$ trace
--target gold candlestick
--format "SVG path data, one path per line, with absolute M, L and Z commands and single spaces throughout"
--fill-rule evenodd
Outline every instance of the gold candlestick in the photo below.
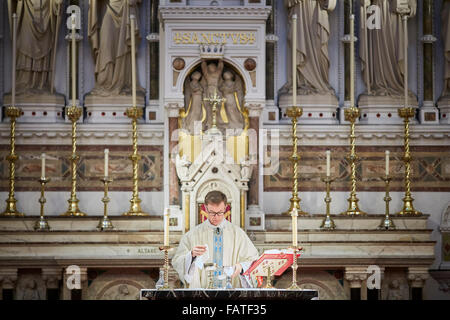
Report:
M 348 200 L 349 206 L 347 210 L 341 214 L 348 215 L 353 215 L 355 216 L 366 215 L 366 213 L 358 208 L 358 203 L 359 199 L 357 198 L 356 189 L 356 163 L 358 159 L 356 152 L 356 146 L 355 123 L 356 119 L 360 117 L 360 112 L 358 108 L 352 106 L 344 110 L 345 120 L 350 122 L 350 141 L 351 149 L 349 157 L 351 168 L 351 189 L 350 196 Z
M 169 271 L 170 267 L 169 262 L 169 252 L 173 247 L 169 245 L 167 246 L 160 246 L 159 249 L 160 251 L 164 251 L 164 264 L 163 268 L 164 270 L 164 283 L 162 287 L 159 289 L 170 289 L 169 282 Z
M 77 135 L 76 131 L 77 127 L 77 122 L 80 117 L 82 113 L 82 109 L 77 107 L 78 106 L 74 105 L 69 108 L 67 114 L 72 123 L 72 154 L 70 158 L 71 164 L 71 196 L 69 200 L 68 199 L 69 206 L 68 210 L 62 215 L 65 216 L 85 216 L 86 214 L 82 212 L 79 208 L 78 204 L 79 200 L 78 200 L 76 195 L 77 183 L 77 162 L 79 161 L 79 157 L 76 153 L 77 143 Z
M 16 205 L 17 201 L 15 198 L 15 162 L 19 159 L 15 152 L 15 136 L 16 122 L 16 118 L 20 117 L 21 110 L 15 106 L 11 106 L 6 108 L 6 116 L 10 118 L 10 154 L 6 157 L 9 162 L 9 195 L 6 201 L 7 205 L 5 211 L 0 215 L 7 216 L 16 216 L 14 217 L 24 216 L 24 214 L 18 211 Z
M 400 117 L 404 118 L 404 158 L 403 158 L 405 166 L 405 175 L 404 179 L 405 183 L 405 196 L 403 199 L 404 204 L 402 210 L 396 214 L 401 215 L 412 215 L 419 216 L 423 214 L 414 208 L 413 203 L 414 200 L 411 195 L 411 183 L 410 179 L 411 171 L 411 161 L 412 159 L 410 151 L 409 136 L 409 119 L 415 115 L 415 111 L 413 107 L 405 107 L 398 110 L 398 113 Z
M 100 231 L 104 231 L 113 230 L 114 228 L 111 221 L 108 217 L 107 212 L 107 208 L 109 201 L 110 203 L 110 199 L 108 196 L 108 186 L 113 180 L 107 176 L 104 177 L 99 180 L 102 181 L 104 185 L 104 196 L 101 201 L 104 203 L 104 214 L 103 218 L 99 221 L 99 223 L 97 227 Z
M 134 107 L 127 109 L 127 116 L 132 119 L 132 129 L 133 149 L 133 153 L 129 157 L 133 164 L 133 193 L 131 201 L 130 209 L 123 215 L 128 216 L 146 216 L 149 214 L 144 212 L 141 208 L 138 187 L 138 177 L 139 161 L 142 157 L 138 154 L 137 135 L 137 119 L 142 117 L 143 113 L 142 108 L 138 108 L 134 106 Z
M 293 181 L 292 196 L 290 200 L 290 207 L 287 211 L 282 214 L 286 215 L 290 215 L 295 207 L 298 215 L 307 215 L 309 214 L 301 210 L 300 205 L 301 200 L 298 196 L 298 165 L 300 158 L 300 156 L 297 151 L 298 144 L 297 131 L 297 118 L 302 117 L 303 110 L 301 107 L 293 106 L 287 110 L 288 117 L 292 118 L 292 128 L 293 148 L 293 152 L 290 159 L 293 164 Z
M 10 118 L 10 153 L 7 157 L 9 164 L 9 195 L 6 201 L 7 205 L 4 212 L 0 215 L 7 216 L 24 216 L 24 214 L 18 211 L 16 205 L 17 201 L 15 198 L 15 162 L 19 159 L 15 152 L 15 139 L 16 119 L 21 116 L 21 110 L 15 106 L 16 86 L 16 50 L 17 28 L 17 15 L 14 13 L 12 17 L 13 21 L 13 26 L 12 65 L 12 77 L 11 106 L 6 108 L 6 116 Z
M 300 288 L 297 284 L 297 271 L 298 267 L 297 258 L 297 251 L 301 250 L 301 248 L 297 246 L 292 246 L 289 248 L 293 251 L 293 255 L 292 274 L 292 283 L 288 290 L 299 290 Z
M 44 206 L 46 202 L 45 193 L 45 187 L 46 183 L 50 182 L 52 180 L 49 178 L 42 177 L 38 180 L 41 185 L 41 196 L 39 200 L 40 206 L 40 219 L 35 223 L 34 230 L 39 231 L 49 231 L 50 227 L 47 220 L 44 216 Z
M 380 229 L 391 230 L 395 229 L 395 225 L 390 216 L 390 211 L 389 204 L 392 199 L 389 194 L 390 190 L 390 182 L 392 179 L 389 175 L 385 175 L 387 176 L 381 178 L 385 183 L 385 195 L 384 200 L 386 203 L 385 216 L 378 228 Z
M 330 195 L 331 183 L 335 181 L 336 180 L 332 178 L 329 176 L 325 176 L 327 177 L 321 179 L 326 185 L 326 196 L 324 200 L 326 204 L 326 216 L 322 223 L 320 227 L 322 229 L 330 230 L 334 230 L 335 228 L 335 224 L 333 220 L 330 215 L 330 205 L 332 200 Z

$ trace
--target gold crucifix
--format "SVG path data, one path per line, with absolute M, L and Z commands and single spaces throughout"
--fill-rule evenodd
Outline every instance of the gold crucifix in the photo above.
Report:
M 214 95 L 208 98 L 206 98 L 202 99 L 206 102 L 209 102 L 210 106 L 212 103 L 212 111 L 213 115 L 212 122 L 212 129 L 216 130 L 217 129 L 216 122 L 216 115 L 217 107 L 218 103 L 223 103 L 227 100 L 226 99 L 221 97 L 218 95 L 217 96 L 217 91 L 215 88 Z

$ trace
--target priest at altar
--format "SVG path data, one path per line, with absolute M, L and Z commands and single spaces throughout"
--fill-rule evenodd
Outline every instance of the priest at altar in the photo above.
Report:
M 181 238 L 179 246 L 172 260 L 172 265 L 179 275 L 180 279 L 186 287 L 193 288 L 208 288 L 208 273 L 205 267 L 206 263 L 214 263 L 217 267 L 214 273 L 213 282 L 215 288 L 221 288 L 225 287 L 226 277 L 224 271 L 224 267 L 232 267 L 233 271 L 231 283 L 234 288 L 249 287 L 251 282 L 242 275 L 251 265 L 253 261 L 258 259 L 259 255 L 257 250 L 245 232 L 237 226 L 224 219 L 227 201 L 226 197 L 221 191 L 210 191 L 205 198 L 205 207 L 209 218 L 188 232 Z

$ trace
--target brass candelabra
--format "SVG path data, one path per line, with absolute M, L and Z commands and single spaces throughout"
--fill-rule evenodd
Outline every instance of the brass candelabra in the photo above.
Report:
M 390 196 L 390 182 L 392 179 L 389 175 L 385 175 L 387 176 L 381 178 L 385 183 L 385 194 L 384 201 L 386 202 L 385 215 L 378 228 L 380 229 L 391 230 L 395 229 L 395 225 L 390 216 L 390 209 L 389 204 L 392 199 Z
M 103 217 L 99 222 L 98 226 L 97 227 L 100 231 L 104 231 L 113 230 L 114 228 L 110 219 L 109 219 L 107 211 L 108 211 L 108 203 L 110 202 L 110 198 L 108 196 L 108 188 L 109 184 L 113 181 L 111 177 L 106 176 L 100 179 L 104 185 L 104 196 L 101 201 L 104 203 L 104 213 Z
M 293 148 L 293 152 L 290 159 L 293 164 L 293 181 L 292 196 L 290 200 L 290 207 L 287 211 L 282 214 L 286 215 L 290 215 L 295 207 L 298 215 L 307 215 L 309 214 L 301 210 L 300 205 L 301 200 L 298 196 L 298 165 L 300 158 L 297 150 L 298 146 L 297 127 L 297 119 L 302 116 L 304 110 L 300 107 L 294 106 L 287 110 L 288 117 L 292 118 L 292 128 Z
M 293 263 L 291 267 L 292 267 L 292 281 L 291 286 L 287 289 L 292 290 L 299 290 L 300 288 L 297 283 L 297 271 L 298 267 L 297 258 L 297 252 L 303 248 L 296 246 L 291 246 L 290 249 L 292 250 L 293 254 Z
M 21 114 L 21 110 L 13 105 L 6 108 L 6 116 L 10 118 L 10 154 L 6 157 L 9 162 L 9 194 L 6 200 L 7 205 L 4 211 L 1 215 L 6 216 L 16 216 L 14 217 L 24 216 L 24 214 L 18 211 L 16 205 L 17 201 L 15 198 L 15 162 L 19 159 L 15 152 L 15 138 L 16 120 Z
M 322 178 L 322 180 L 326 185 L 326 196 L 324 200 L 326 204 L 326 216 L 322 223 L 320 227 L 321 229 L 330 230 L 334 230 L 335 228 L 335 224 L 333 220 L 330 215 L 330 205 L 332 200 L 330 195 L 331 183 L 335 181 L 336 180 L 332 178 L 329 176 L 324 177 L 326 178 Z
M 40 218 L 35 224 L 34 229 L 37 231 L 49 231 L 50 227 L 47 220 L 44 215 L 44 206 L 46 202 L 45 193 L 45 185 L 52 180 L 49 178 L 42 177 L 38 180 L 41 185 L 41 197 L 39 198 L 40 208 Z
M 366 215 L 366 213 L 358 208 L 358 203 L 359 199 L 357 198 L 356 189 L 356 165 L 358 158 L 356 154 L 356 144 L 355 125 L 356 119 L 358 119 L 360 115 L 359 109 L 353 106 L 344 109 L 345 120 L 350 122 L 350 144 L 351 148 L 349 158 L 350 163 L 351 167 L 351 189 L 350 196 L 348 200 L 349 206 L 346 212 L 341 213 L 345 215 L 357 216 Z
M 414 200 L 411 195 L 411 182 L 410 178 L 411 174 L 411 161 L 412 159 L 410 151 L 409 134 L 410 136 L 409 129 L 410 118 L 414 117 L 415 111 L 413 107 L 405 107 L 398 110 L 399 116 L 404 119 L 404 153 L 405 175 L 404 179 L 405 187 L 405 195 L 403 199 L 403 207 L 401 211 L 396 214 L 401 215 L 408 215 L 419 216 L 423 214 L 416 210 L 413 205 Z
M 164 264 L 163 268 L 164 272 L 164 283 L 162 287 L 159 289 L 170 289 L 169 282 L 169 271 L 170 267 L 169 262 L 169 252 L 173 247 L 169 245 L 167 246 L 160 246 L 159 249 L 160 251 L 164 251 Z
M 137 120 L 142 117 L 143 113 L 142 108 L 138 108 L 134 106 L 126 110 L 127 115 L 132 121 L 132 134 L 133 152 L 129 157 L 133 164 L 133 191 L 130 208 L 124 215 L 127 216 L 146 216 L 149 214 L 144 212 L 141 208 L 138 187 L 138 176 L 139 162 L 141 157 L 138 153 L 138 146 L 137 141 L 138 137 L 137 128 Z
M 79 160 L 79 156 L 76 154 L 77 148 L 77 122 L 80 117 L 82 113 L 82 109 L 77 107 L 76 105 L 72 105 L 72 106 L 68 108 L 67 114 L 72 124 L 72 153 L 70 158 L 71 164 L 71 196 L 68 201 L 69 205 L 68 210 L 61 215 L 66 216 L 83 216 L 87 215 L 80 210 L 78 205 L 79 201 L 76 194 L 77 186 L 77 164 Z

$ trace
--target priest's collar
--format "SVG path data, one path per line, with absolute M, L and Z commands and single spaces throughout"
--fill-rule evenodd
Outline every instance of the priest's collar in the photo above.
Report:
M 225 218 L 219 225 L 215 226 L 207 219 L 205 222 L 206 225 L 210 228 L 215 229 L 219 228 L 222 229 L 226 227 L 229 223 Z

